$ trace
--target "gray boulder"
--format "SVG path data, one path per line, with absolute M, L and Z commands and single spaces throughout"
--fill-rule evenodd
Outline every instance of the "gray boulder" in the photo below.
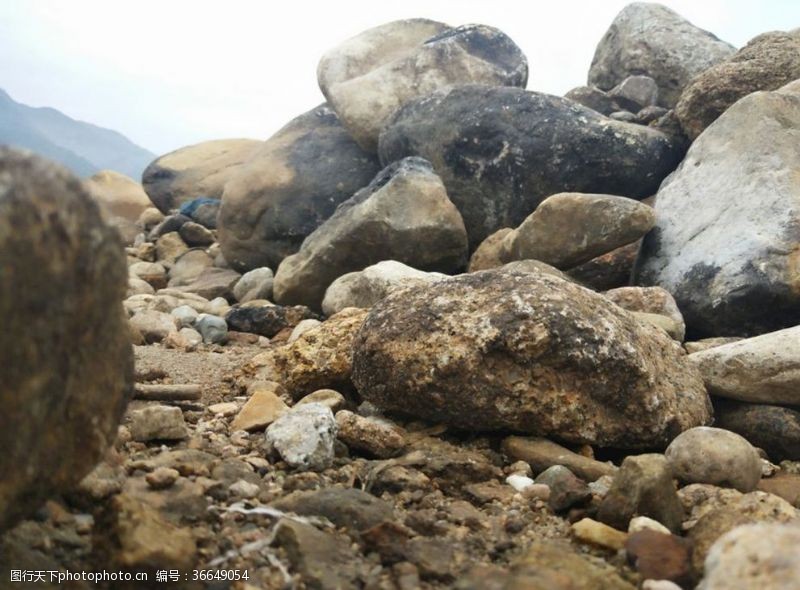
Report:
M 421 18 L 393 22 L 365 31 L 325 54 L 317 68 L 320 88 L 354 139 L 365 149 L 374 152 L 377 148 L 380 131 L 395 112 L 409 101 L 443 88 L 469 83 L 525 87 L 528 73 L 527 60 L 512 40 L 499 30 L 484 25 L 470 25 L 454 28 Z
M 710 403 L 698 373 L 667 335 L 637 320 L 603 296 L 547 273 L 492 270 L 472 273 L 391 294 L 373 307 L 354 340 L 352 379 L 362 397 L 381 408 L 470 430 L 510 430 L 551 437 L 573 443 L 586 443 L 623 448 L 664 447 L 679 431 L 711 421 Z
M 142 185 L 153 204 L 162 212 L 166 213 L 197 197 L 220 198 L 227 181 L 234 176 L 246 161 L 259 149 L 263 142 L 253 139 L 228 139 L 209 141 L 184 147 L 157 158 L 144 171 L 142 177 Z
M 444 279 L 447 275 L 437 273 L 421 271 L 399 262 L 392 260 L 387 260 L 368 267 L 363 270 L 342 275 L 331 284 L 326 291 L 322 304 L 322 310 L 324 314 L 330 316 L 348 307 L 363 308 L 369 308 L 396 289 L 419 284 L 424 284 Z
M 0 333 L 0 458 L 0 531 L 10 527 L 36 510 L 49 497 L 71 489 L 93 468 L 116 437 L 118 424 L 133 389 L 133 358 L 122 301 L 126 291 L 127 275 L 125 257 L 118 233 L 102 222 L 99 208 L 76 178 L 64 169 L 25 152 L 0 147 L 0 313 L 5 327 Z
M 665 134 L 642 126 L 613 121 L 568 99 L 516 89 L 472 85 L 439 92 L 411 103 L 399 111 L 382 133 L 379 150 L 382 161 L 388 163 L 409 155 L 416 155 L 428 159 L 445 184 L 449 196 L 464 218 L 472 251 L 489 235 L 500 228 L 517 226 L 548 196 L 565 191 L 612 194 L 636 198 L 649 196 L 656 191 L 662 179 L 677 166 L 683 152 Z
M 363 151 L 349 136 L 330 107 L 322 105 L 296 118 L 265 142 L 249 161 L 226 185 L 218 218 L 219 240 L 226 261 L 237 270 L 249 270 L 263 266 L 276 268 L 285 257 L 297 251 L 304 239 L 332 215 L 337 206 L 370 182 L 380 168 L 376 157 Z
M 733 54 L 736 49 L 707 31 L 697 27 L 670 9 L 660 4 L 637 2 L 628 5 L 618 14 L 597 46 L 588 76 L 588 83 L 604 90 L 610 90 L 629 76 L 642 74 L 652 77 L 658 85 L 660 106 L 671 108 L 676 104 L 682 90 L 693 77 Z
M 467 239 L 462 219 L 446 192 L 441 180 L 433 171 L 429 163 L 419 158 L 408 158 L 388 166 L 367 186 L 339 207 L 335 214 L 306 239 L 298 253 L 285 259 L 278 268 L 273 285 L 275 301 L 282 304 L 300 304 L 319 310 L 327 288 L 337 278 L 349 272 L 357 271 L 387 258 L 399 261 L 422 270 L 453 272 L 467 266 Z
M 692 145 L 679 169 L 663 183 L 656 197 L 656 227 L 645 237 L 635 270 L 635 283 L 642 285 L 660 285 L 672 293 L 685 317 L 688 331 L 694 338 L 708 336 L 749 336 L 800 324 L 800 293 L 798 289 L 797 252 L 800 247 L 800 177 L 796 173 L 800 165 L 800 152 L 797 148 L 797 135 L 800 128 L 800 95 L 786 90 L 770 92 L 758 92 L 741 99 L 705 130 Z

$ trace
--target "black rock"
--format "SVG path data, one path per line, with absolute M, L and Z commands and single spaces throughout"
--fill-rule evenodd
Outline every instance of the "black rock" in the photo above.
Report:
M 275 306 L 245 307 L 235 307 L 230 310 L 225 318 L 230 330 L 257 334 L 271 338 L 284 329 L 295 326 L 304 319 L 321 319 L 305 306 Z

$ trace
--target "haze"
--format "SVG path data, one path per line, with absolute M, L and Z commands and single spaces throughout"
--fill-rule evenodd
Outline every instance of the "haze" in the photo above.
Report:
M 143 147 L 160 154 L 203 140 L 236 137 L 267 138 L 289 120 L 324 100 L 317 86 L 315 73 L 318 60 L 327 49 L 371 26 L 400 18 L 427 17 L 456 25 L 470 23 L 490 24 L 506 32 L 526 53 L 530 67 L 529 89 L 560 94 L 584 82 L 596 45 L 625 0 L 534 2 L 503 0 L 405 0 L 395 3 L 371 1 L 307 2 L 269 2 L 234 0 L 223 2 L 158 1 L 114 2 L 94 0 L 37 0 L 0 3 L 0 85 L 18 101 L 34 106 L 53 106 L 71 117 L 118 130 Z M 800 3 L 790 0 L 775 0 L 756 3 L 743 0 L 721 1 L 674 0 L 665 3 L 694 23 L 739 47 L 758 33 L 800 27 Z

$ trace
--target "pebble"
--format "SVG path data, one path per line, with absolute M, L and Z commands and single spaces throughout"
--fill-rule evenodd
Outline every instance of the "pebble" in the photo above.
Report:
M 309 318 L 301 321 L 294 327 L 286 343 L 292 343 L 305 333 L 318 327 L 322 322 L 313 318 Z
M 176 324 L 179 328 L 192 327 L 198 318 L 198 313 L 195 309 L 188 305 L 180 305 L 171 311 L 170 313 L 175 319 Z
M 697 427 L 688 430 L 677 436 L 668 447 L 665 453 L 676 477 L 686 483 L 704 483 L 735 488 L 743 493 L 755 490 L 761 477 L 761 460 L 755 448 L 744 438 L 730 431 L 711 427 Z
M 197 319 L 194 325 L 196 330 L 202 335 L 204 343 L 211 344 L 216 344 L 223 343 L 227 338 L 227 324 L 223 318 L 214 315 L 206 314 L 200 314 Z
M 335 416 L 338 429 L 338 438 L 349 447 L 363 452 L 370 456 L 385 459 L 396 456 L 406 447 L 406 443 L 403 431 L 398 427 L 385 419 L 360 416 L 347 410 L 340 410 Z
M 260 486 L 254 483 L 248 482 L 242 479 L 240 479 L 228 487 L 229 492 L 233 495 L 240 498 L 248 499 L 256 497 L 260 491 Z
M 562 465 L 566 467 L 576 475 L 588 481 L 594 481 L 604 475 L 613 475 L 618 470 L 615 466 L 595 460 L 573 452 L 566 448 L 545 438 L 510 436 L 503 440 L 502 449 L 511 458 L 528 462 L 535 472 L 540 472 L 554 465 Z
M 629 534 L 635 533 L 644 530 L 650 530 L 670 535 L 671 531 L 661 523 L 646 516 L 636 516 L 630 520 L 628 527 Z
M 239 410 L 239 405 L 234 402 L 223 402 L 208 406 L 207 410 L 213 414 L 224 416 L 230 416 L 237 413 Z
M 682 585 L 689 585 L 692 580 L 691 543 L 682 537 L 650 530 L 644 530 L 629 534 L 625 545 L 625 549 L 628 560 L 645 579 L 669 580 Z
M 525 492 L 529 488 L 534 485 L 536 485 L 533 479 L 524 475 L 518 474 L 512 474 L 507 477 L 505 481 L 514 488 L 517 492 Z
M 549 504 L 554 512 L 562 511 L 587 501 L 591 498 L 591 493 L 585 482 L 576 476 L 566 467 L 559 465 L 554 465 L 545 470 L 536 477 L 535 483 L 547 485 L 550 489 Z
M 571 525 L 572 532 L 576 539 L 585 542 L 614 550 L 619 550 L 624 548 L 628 535 L 609 526 L 589 518 L 583 518 L 583 519 Z
M 141 409 L 133 410 L 130 414 L 130 422 L 129 427 L 133 440 L 140 442 L 146 442 L 154 440 L 182 440 L 188 437 L 187 427 L 181 409 L 176 407 L 163 405 L 150 405 Z
M 176 330 L 175 320 L 170 314 L 154 310 L 144 310 L 135 313 L 129 320 L 131 326 L 140 332 L 144 338 L 145 342 L 150 343 L 160 342 L 172 332 Z
M 289 408 L 272 387 L 264 385 L 254 390 L 250 397 L 231 424 L 231 431 L 239 430 L 254 431 L 264 429 L 289 410 Z
M 344 408 L 346 400 L 342 394 L 332 389 L 321 389 L 311 393 L 299 400 L 296 404 L 296 406 L 311 403 L 319 403 L 328 407 L 335 413 Z
M 171 487 L 177 480 L 180 475 L 176 469 L 165 467 L 159 467 L 154 470 L 146 474 L 145 479 L 150 488 L 157 490 L 165 489 Z
M 268 447 L 273 448 L 287 464 L 301 470 L 320 471 L 330 466 L 334 457 L 334 446 L 338 428 L 333 414 L 329 408 L 321 404 L 305 404 L 283 414 L 266 429 L 266 440 Z

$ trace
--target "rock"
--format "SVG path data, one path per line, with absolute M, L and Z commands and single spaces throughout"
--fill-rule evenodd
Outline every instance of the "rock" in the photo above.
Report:
M 596 86 L 603 90 L 610 90 L 629 76 L 643 74 L 652 77 L 658 85 L 659 105 L 669 108 L 674 107 L 682 90 L 694 76 L 732 55 L 736 49 L 712 34 L 695 26 L 667 7 L 659 4 L 637 2 L 629 4 L 618 14 L 597 46 L 588 77 L 589 84 Z
M 253 358 L 249 364 L 249 369 L 262 378 L 273 380 L 282 384 L 293 399 L 298 399 L 318 389 L 330 388 L 339 391 L 351 391 L 352 353 L 353 338 L 367 315 L 366 310 L 346 309 L 331 317 L 315 329 L 307 332 L 291 344 L 265 352 Z
M 172 332 L 176 331 L 176 323 L 173 317 L 169 314 L 153 310 L 146 310 L 135 313 L 129 320 L 131 326 L 141 333 L 147 343 L 160 342 Z
M 322 304 L 323 313 L 330 316 L 347 307 L 363 308 L 367 309 L 394 290 L 408 286 L 427 283 L 447 278 L 445 274 L 420 271 L 395 260 L 385 260 L 359 271 L 344 274 L 331 283 L 327 289 Z
M 617 551 L 624 548 L 628 535 L 609 526 L 589 518 L 585 518 L 571 525 L 571 531 L 577 540 Z
M 608 116 L 615 112 L 619 111 L 620 107 L 613 98 L 598 88 L 593 86 L 579 86 L 567 92 L 564 97 L 600 113 L 606 116 Z
M 637 284 L 662 286 L 673 294 L 686 320 L 688 330 L 694 337 L 715 336 L 751 336 L 800 323 L 800 310 L 794 252 L 798 246 L 796 215 L 800 181 L 787 171 L 800 167 L 800 153 L 795 148 L 796 129 L 800 126 L 800 97 L 789 92 L 756 92 L 736 103 L 719 118 L 693 143 L 680 167 L 662 185 L 656 197 L 656 228 L 645 237 L 634 277 Z M 768 142 L 759 141 L 766 133 L 772 139 Z
M 201 249 L 195 248 L 187 251 L 179 256 L 172 265 L 169 272 L 170 278 L 169 283 L 169 287 L 174 288 L 190 285 L 200 277 L 204 271 L 213 267 L 213 258 L 205 251 Z
M 800 405 L 800 325 L 790 328 L 727 344 L 691 354 L 689 358 L 700 371 L 709 392 L 714 395 L 753 403 L 770 404 Z
M 662 107 L 656 106 L 647 106 L 638 111 L 636 115 L 637 123 L 643 125 L 648 125 L 660 119 L 665 116 L 666 116 L 671 112 Z M 659 128 L 667 133 L 667 130 L 662 127 Z
M 488 270 L 502 266 L 511 259 L 511 255 L 508 250 L 509 242 L 514 237 L 508 237 L 516 231 L 512 228 L 503 228 L 491 234 L 482 241 L 472 254 L 467 272 L 476 272 L 482 270 Z
M 32 514 L 48 497 L 72 489 L 94 466 L 116 437 L 117 426 L 132 391 L 133 358 L 125 319 L 120 303 L 125 295 L 127 278 L 125 258 L 118 234 L 102 222 L 100 211 L 77 179 L 60 167 L 25 152 L 0 147 L 0 313 L 5 324 L 0 339 L 0 356 L 3 360 L 0 383 L 0 472 L 0 532 Z
M 629 123 L 636 123 L 637 119 L 635 114 L 625 110 L 614 112 L 609 115 L 610 119 L 615 121 Z
M 142 261 L 130 265 L 128 269 L 129 275 L 145 281 L 151 285 L 155 289 L 165 288 L 167 284 L 167 272 L 164 266 L 158 263 L 146 262 Z
M 179 328 L 192 327 L 198 318 L 198 312 L 193 308 L 187 305 L 181 305 L 172 310 L 170 314 Z
M 221 199 L 217 198 L 200 197 L 184 202 L 179 209 L 180 214 L 188 217 L 193 221 L 209 229 L 216 229 L 218 212 L 221 205 Z
M 379 152 L 382 162 L 391 162 L 410 155 L 420 156 L 430 161 L 446 187 L 448 195 L 463 217 L 472 251 L 487 236 L 501 228 L 517 226 L 548 196 L 564 191 L 611 194 L 639 198 L 653 194 L 661 181 L 679 163 L 682 152 L 665 134 L 652 129 L 613 121 L 592 110 L 566 99 L 516 88 L 487 87 L 470 85 L 444 90 L 408 104 L 398 112 L 382 133 Z
M 319 403 L 327 406 L 335 413 L 344 408 L 346 401 L 345 397 L 340 393 L 334 390 L 328 389 L 320 389 L 309 394 L 297 401 L 295 405 L 300 405 L 310 403 Z
M 629 535 L 625 545 L 625 549 L 629 563 L 634 566 L 644 579 L 667 580 L 678 583 L 685 588 L 692 583 L 693 575 L 691 560 L 691 544 L 685 539 L 675 535 L 648 530 L 642 530 Z
M 185 243 L 191 247 L 203 247 L 211 245 L 215 240 L 213 233 L 202 225 L 191 221 L 182 225 L 179 230 L 179 233 Z
M 301 305 L 295 306 L 263 305 L 265 306 L 245 306 L 233 307 L 228 313 L 225 318 L 230 328 L 237 331 L 257 334 L 271 338 L 283 330 L 296 327 L 302 321 L 306 319 L 316 319 L 316 314 L 306 307 Z
M 796 461 L 800 460 L 800 410 L 777 406 L 757 404 L 747 404 L 730 401 L 720 402 L 715 405 L 716 424 L 720 427 L 736 433 L 742 436 L 755 446 L 764 450 L 772 461 L 792 460 Z
M 94 537 L 96 551 L 106 557 L 103 562 L 127 570 L 144 570 L 154 576 L 157 569 L 177 569 L 187 572 L 195 563 L 196 544 L 190 530 L 176 526 L 167 521 L 156 511 L 137 499 L 127 494 L 118 494 L 106 504 L 95 529 L 97 533 Z
M 356 582 L 357 571 L 355 555 L 348 541 L 335 535 L 317 530 L 312 526 L 285 518 L 278 521 L 273 544 L 282 547 L 286 553 L 293 570 L 297 571 L 310 590 L 354 590 L 361 586 Z
M 797 586 L 797 582 L 800 577 L 800 563 L 796 558 L 797 547 L 800 542 L 800 526 L 781 524 L 751 524 L 738 527 L 721 537 L 712 547 L 705 562 L 705 575 L 698 588 L 702 590 L 727 590 L 733 588 L 760 588 L 773 590 L 791 590 Z
M 685 332 L 685 325 L 672 318 L 659 314 L 633 311 L 632 314 L 637 320 L 656 327 L 662 330 L 674 340 L 681 342 Z
M 672 532 L 661 523 L 646 516 L 636 516 L 630 520 L 628 527 L 628 535 L 645 530 L 659 532 L 669 536 Z
M 449 199 L 442 182 L 427 162 L 419 158 L 406 158 L 387 167 L 367 186 L 337 208 L 336 212 L 304 241 L 298 253 L 286 258 L 277 269 L 273 288 L 276 302 L 306 305 L 313 309 L 320 309 L 325 291 L 332 282 L 346 273 L 360 270 L 386 259 L 393 259 L 423 270 L 453 272 L 465 267 L 467 259 L 467 239 L 461 216 Z
M 173 231 L 164 234 L 157 239 L 156 244 L 157 257 L 159 261 L 173 262 L 189 249 L 177 231 Z
M 288 406 L 277 394 L 274 387 L 259 387 L 252 394 L 231 424 L 231 431 L 240 430 L 255 431 L 264 429 L 289 410 Z
M 353 350 L 353 381 L 362 397 L 381 408 L 471 430 L 507 429 L 555 437 L 569 442 L 631 448 L 664 445 L 680 431 L 710 421 L 710 405 L 700 378 L 669 337 L 639 322 L 602 296 L 545 273 L 523 273 L 500 270 L 472 273 L 388 296 L 373 307 L 356 337 Z M 563 400 L 568 390 L 569 404 Z
M 239 279 L 241 275 L 237 272 L 230 269 L 212 267 L 208 267 L 203 269 L 199 275 L 192 281 L 184 285 L 175 288 L 176 291 L 181 292 L 193 293 L 199 295 L 204 298 L 210 300 L 220 297 L 227 299 L 233 299 L 232 289 Z
M 402 430 L 387 420 L 371 417 L 363 417 L 346 410 L 340 410 L 335 416 L 338 428 L 338 438 L 350 448 L 365 452 L 369 456 L 385 459 L 398 455 L 407 445 Z
M 135 410 L 130 413 L 130 422 L 129 427 L 133 440 L 141 442 L 147 442 L 155 440 L 182 440 L 188 437 L 188 432 L 181 408 L 163 405 L 149 405 L 143 408 Z
M 697 572 L 702 572 L 704 563 L 711 547 L 722 535 L 741 525 L 761 522 L 780 523 L 800 523 L 800 513 L 784 500 L 775 496 L 761 492 L 753 492 L 730 499 L 717 508 L 713 508 L 700 518 L 690 530 L 688 535 L 693 543 L 692 560 L 693 566 Z
M 672 295 L 667 291 L 659 287 L 622 287 L 606 291 L 604 295 L 622 308 L 632 312 L 641 312 L 660 315 L 673 321 L 675 326 L 675 334 L 670 333 L 677 341 L 682 341 L 685 334 L 685 324 L 681 313 Z
M 637 515 L 649 516 L 673 531 L 679 531 L 684 518 L 684 511 L 676 492 L 672 469 L 663 455 L 657 453 L 626 457 L 610 489 L 599 506 L 597 516 L 599 520 L 619 529 L 627 529 L 632 518 Z
M 761 477 L 761 462 L 758 453 L 746 439 L 732 432 L 718 428 L 698 427 L 683 432 L 671 442 L 665 453 L 676 477 L 686 483 L 707 483 L 716 485 L 733 487 L 743 492 L 748 492 L 755 489 Z
M 615 101 L 619 105 L 626 110 L 637 113 L 643 108 L 656 105 L 658 101 L 658 85 L 654 79 L 645 75 L 633 75 L 626 78 L 613 88 L 608 93 Z
M 762 34 L 749 41 L 744 47 L 728 58 L 699 73 L 683 91 L 675 108 L 675 112 L 685 133 L 693 140 L 736 101 L 754 92 L 776 90 L 800 77 L 800 31 L 772 32 Z
M 188 217 L 177 213 L 163 217 L 162 218 L 161 222 L 151 229 L 146 237 L 151 241 L 157 240 L 160 237 L 169 233 L 178 232 L 184 223 L 191 221 Z
M 228 487 L 228 490 L 234 497 L 247 499 L 254 498 L 259 494 L 261 488 L 258 484 L 252 483 L 243 480 L 239 480 Z
M 166 213 L 199 196 L 214 198 L 220 198 L 227 182 L 236 175 L 243 165 L 262 145 L 261 141 L 249 139 L 228 139 L 204 142 L 181 148 L 160 157 L 151 163 L 143 173 L 142 178 L 143 187 L 152 202 L 161 212 Z
M 197 319 L 194 325 L 195 329 L 201 334 L 204 343 L 211 344 L 215 344 L 224 343 L 227 339 L 228 326 L 223 318 L 208 314 L 200 314 Z
M 322 404 L 304 404 L 281 415 L 267 428 L 266 435 L 267 445 L 274 449 L 289 466 L 303 470 L 320 471 L 330 466 L 334 456 L 334 444 L 337 432 L 337 425 L 331 410 Z
M 771 477 L 762 479 L 759 483 L 758 490 L 772 494 L 781 498 L 796 508 L 800 508 L 800 474 L 783 472 L 779 472 Z
M 276 269 L 283 258 L 297 251 L 304 239 L 332 215 L 338 205 L 348 199 L 371 180 L 380 169 L 377 158 L 360 149 L 347 133 L 330 107 L 322 105 L 296 118 L 265 142 L 248 163 L 233 176 L 225 187 L 218 219 L 220 244 L 226 260 L 237 270 L 249 270 L 264 266 Z
M 293 329 L 286 342 L 290 344 L 300 338 L 303 334 L 316 328 L 323 323 L 319 320 L 310 318 L 300 321 Z
M 164 221 L 165 217 L 156 207 L 149 207 L 143 211 L 137 220 L 137 226 L 147 233 L 155 227 Z
M 614 475 L 618 469 L 612 464 L 598 461 L 573 452 L 545 438 L 511 436 L 504 439 L 502 445 L 503 452 L 515 459 L 524 461 L 530 465 L 535 473 L 539 473 L 554 465 L 563 465 L 579 477 L 588 481 L 594 481 L 605 475 Z
M 685 342 L 684 347 L 689 354 L 706 350 L 726 344 L 728 344 L 742 340 L 740 337 L 712 337 L 690 342 Z
M 142 280 L 135 277 L 129 277 L 128 282 L 128 287 L 126 295 L 128 297 L 139 294 L 153 294 L 156 292 L 151 285 L 145 281 Z
M 579 283 L 595 290 L 602 291 L 619 287 L 628 286 L 631 282 L 631 277 L 636 259 L 641 245 L 641 241 L 623 246 L 583 264 L 570 269 L 566 272 L 567 276 Z
M 180 476 L 179 472 L 175 469 L 164 467 L 159 467 L 145 476 L 147 484 L 154 490 L 161 490 L 171 487 L 177 480 Z
M 354 139 L 366 150 L 376 151 L 381 129 L 398 109 L 412 100 L 443 88 L 471 83 L 495 86 L 526 86 L 528 73 L 527 60 L 513 41 L 499 30 L 484 25 L 470 25 L 454 28 L 422 18 L 391 22 L 365 31 L 326 53 L 320 61 L 317 72 L 320 88 Z
M 512 237 L 506 237 L 512 259 L 537 259 L 560 269 L 571 268 L 639 239 L 655 225 L 655 217 L 652 208 L 635 200 L 617 196 L 575 193 L 559 193 L 545 199 L 536 209 L 515 231 Z
M 267 267 L 262 267 L 254 269 L 243 274 L 233 289 L 234 298 L 241 303 L 259 299 L 271 299 L 272 295 L 274 275 L 271 269 Z
M 549 506 L 555 512 L 563 511 L 580 504 L 587 502 L 591 497 L 591 493 L 586 483 L 577 477 L 566 467 L 559 465 L 555 465 L 548 468 L 537 476 L 535 482 L 537 484 L 547 485 L 550 490 L 549 499 Z
M 307 516 L 320 516 L 328 519 L 337 527 L 345 528 L 354 532 L 367 530 L 385 521 L 393 521 L 395 517 L 393 507 L 386 502 L 358 489 L 346 489 L 334 487 L 307 492 L 297 492 L 280 499 L 271 505 L 277 509 Z
M 86 190 L 100 206 L 101 215 L 107 223 L 117 228 L 125 243 L 132 244 L 139 231 L 136 222 L 145 210 L 150 207 L 150 200 L 139 183 L 121 173 L 111 170 L 102 170 L 85 180 Z

